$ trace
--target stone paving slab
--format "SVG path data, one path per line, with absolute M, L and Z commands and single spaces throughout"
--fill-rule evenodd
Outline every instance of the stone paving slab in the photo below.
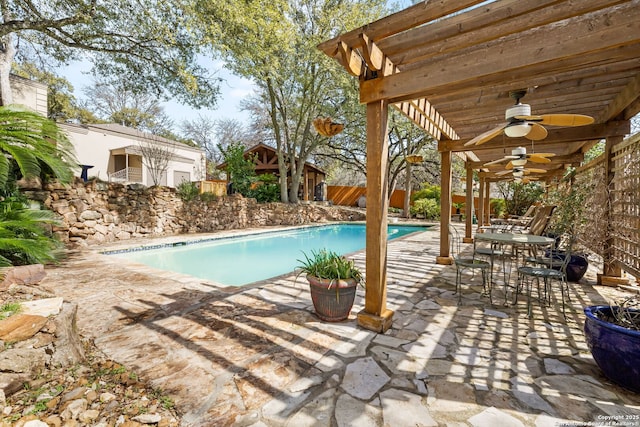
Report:
M 495 290 L 493 307 L 482 293 L 479 277 L 465 276 L 461 306 L 455 293 L 455 268 L 434 264 L 439 249 L 437 228 L 389 243 L 388 307 L 395 311 L 393 326 L 384 335 L 358 328 L 354 315 L 364 307 L 364 292 L 360 289 L 349 320 L 338 323 L 324 323 L 314 315 L 306 284 L 290 275 L 240 288 L 227 288 L 185 275 L 164 272 L 85 250 L 56 267 L 48 268 L 44 283 L 66 300 L 78 303 L 78 327 L 83 336 L 93 338 L 99 349 L 170 395 L 183 415 L 183 426 L 557 426 L 563 423 L 596 423 L 604 416 L 640 414 L 640 396 L 610 383 L 600 372 L 584 344 L 582 305 L 607 303 L 619 290 L 594 286 L 596 270 L 590 271 L 580 284 L 570 284 L 572 298 L 565 319 L 559 309 L 559 289 L 554 289 L 551 308 L 534 302 L 532 319 L 528 317 L 524 298 L 515 305 L 503 306 L 502 286 Z M 354 254 L 357 263 L 364 268 L 364 253 Z

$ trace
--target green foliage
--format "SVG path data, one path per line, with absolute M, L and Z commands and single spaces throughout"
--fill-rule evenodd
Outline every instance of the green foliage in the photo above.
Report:
M 249 197 L 255 198 L 258 203 L 265 203 L 276 202 L 280 200 L 280 188 L 277 177 L 271 174 L 261 174 L 255 179 L 257 180 L 256 185 L 249 193 Z
M 188 181 L 183 181 L 176 187 L 176 191 L 178 195 L 183 201 L 188 202 L 193 200 L 197 198 L 199 194 L 199 189 L 196 183 Z
M 333 37 L 341 28 L 354 28 L 383 17 L 385 2 L 381 0 L 334 2 L 276 0 L 267 2 L 229 2 L 221 0 L 212 0 L 199 3 L 198 12 L 206 29 L 206 36 L 214 48 L 220 51 L 227 67 L 237 74 L 253 81 L 256 86 L 255 95 L 251 101 L 251 107 L 264 132 L 264 139 L 272 141 L 282 161 L 278 163 L 280 176 L 291 176 L 291 186 L 286 189 L 287 181 L 282 181 L 281 198 L 283 202 L 297 202 L 304 163 L 329 139 L 319 135 L 313 128 L 312 121 L 319 116 L 329 116 L 345 124 L 346 130 L 363 121 L 346 119 L 343 115 L 346 100 L 357 99 L 357 82 L 337 67 L 334 60 L 323 54 L 317 47 L 318 43 Z
M 44 263 L 57 260 L 60 255 L 61 244 L 47 234 L 47 225 L 60 223 L 53 212 L 45 210 L 37 210 L 29 209 L 26 199 L 15 190 L 2 191 L 0 203 L 0 266 L 19 265 L 25 265 L 37 263 Z
M 217 200 L 219 198 L 218 197 L 215 193 L 209 192 L 204 192 L 199 195 L 200 200 L 204 202 L 208 202 Z
M 3 9 L 3 19 L 0 26 L 5 44 L 18 45 L 18 58 L 31 56 L 47 65 L 67 64 L 74 60 L 89 60 L 93 65 L 93 75 L 106 76 L 124 82 L 129 88 L 167 100 L 171 98 L 194 107 L 213 107 L 219 92 L 218 79 L 206 66 L 198 65 L 198 55 L 202 50 L 204 42 L 201 28 L 193 22 L 198 11 L 192 9 L 195 3 L 176 0 L 142 0 L 134 2 L 127 0 L 93 1 L 84 0 L 50 0 L 46 1 L 9 2 Z M 10 64 L 14 58 L 8 56 L 7 60 Z
M 491 210 L 495 216 L 499 218 L 504 216 L 504 215 L 506 211 L 506 203 L 504 199 L 492 199 L 491 198 L 490 203 Z
M 28 62 L 19 64 L 13 63 L 12 72 L 16 75 L 46 84 L 48 88 L 47 104 L 47 114 L 50 119 L 57 121 L 75 120 L 81 123 L 98 123 L 101 121 L 92 113 L 79 105 L 73 93 L 74 89 L 71 83 L 65 78 L 50 72 L 40 70 L 35 64 Z
M 411 199 L 412 202 L 415 202 L 420 199 L 431 199 L 435 200 L 439 205 L 441 197 L 441 191 L 440 186 L 434 184 L 422 183 L 422 188 L 418 191 L 412 194 Z
M 586 223 L 587 219 L 585 202 L 589 194 L 590 189 L 586 187 L 573 184 L 569 175 L 563 183 L 549 192 L 547 203 L 556 206 L 549 225 L 548 230 L 551 234 L 559 235 L 577 232 L 580 226 Z
M 54 122 L 36 113 L 17 106 L 2 106 L 0 110 L 0 150 L 6 155 L 0 155 L 0 186 L 4 186 L 9 178 L 12 161 L 16 164 L 21 174 L 26 177 L 39 177 L 43 175 L 50 175 L 63 182 L 69 182 L 73 176 L 72 168 L 77 166 L 77 161 L 73 153 L 72 145 L 63 133 Z
M 311 250 L 310 255 L 303 252 L 304 260 L 296 260 L 301 264 L 296 268 L 298 275 L 305 274 L 310 275 L 322 279 L 339 281 L 337 280 L 355 279 L 359 284 L 362 280 L 362 273 L 355 265 L 354 261 L 346 258 L 330 250 L 322 249 L 318 251 Z
M 531 205 L 540 200 L 544 191 L 543 187 L 536 183 L 529 183 L 527 184 L 511 182 L 502 182 L 496 186 L 501 193 L 505 202 L 506 213 L 510 215 L 523 215 Z
M 221 152 L 222 152 L 224 160 L 226 164 L 226 170 L 228 177 L 228 181 L 231 183 L 232 191 L 241 194 L 246 197 L 251 197 L 251 187 L 256 178 L 255 167 L 255 158 L 244 158 L 245 147 L 239 143 L 231 143 L 226 148 L 219 146 Z
M 0 306 L 0 319 L 2 319 L 10 316 L 17 313 L 21 310 L 21 306 L 20 303 L 14 302 L 9 302 Z
M 439 202 L 432 198 L 422 198 L 416 200 L 411 207 L 410 211 L 412 215 L 422 215 L 426 219 L 432 220 L 436 220 L 440 218 L 440 206 Z

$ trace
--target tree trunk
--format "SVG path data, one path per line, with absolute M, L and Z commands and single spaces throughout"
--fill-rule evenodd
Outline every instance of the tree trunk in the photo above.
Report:
M 411 187 L 412 189 L 411 182 L 411 163 L 407 162 L 406 168 L 405 189 L 405 193 L 404 202 L 403 209 L 404 207 L 403 216 L 405 218 L 410 218 L 410 207 Z
M 274 133 L 274 138 L 276 142 L 276 146 L 278 161 L 278 167 L 280 175 L 280 186 L 281 202 L 285 203 L 289 203 L 287 181 L 288 171 L 284 157 L 284 152 L 283 148 L 282 135 L 277 119 L 276 95 L 273 89 L 271 79 L 267 79 L 267 87 L 270 104 L 270 109 L 269 111 Z
M 15 55 L 15 47 L 13 43 L 13 34 L 7 34 L 1 38 L 0 55 L 0 104 L 4 106 L 12 104 L 13 102 L 12 92 L 9 78 L 11 70 L 11 66 Z

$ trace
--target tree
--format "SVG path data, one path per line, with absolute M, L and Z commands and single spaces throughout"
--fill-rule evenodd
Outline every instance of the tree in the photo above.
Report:
M 227 179 L 231 185 L 231 189 L 230 193 L 238 193 L 244 196 L 250 196 L 252 183 L 256 181 L 255 162 L 255 157 L 244 158 L 245 149 L 243 145 L 237 142 L 233 142 L 226 147 L 219 146 L 219 149 L 223 156 L 226 165 Z
M 156 97 L 130 90 L 120 82 L 110 83 L 104 80 L 94 82 L 94 85 L 84 89 L 86 99 L 84 106 L 105 121 L 119 124 L 157 135 L 171 134 L 173 123 Z
M 180 127 L 182 135 L 186 139 L 191 141 L 204 150 L 209 165 L 207 169 L 207 174 L 219 178 L 221 172 L 214 168 L 224 161 L 223 154 L 220 150 L 220 147 L 225 148 L 232 143 L 242 144 L 244 148 L 254 145 L 258 141 L 254 141 L 251 135 L 240 121 L 233 119 L 226 119 L 218 120 L 199 115 L 198 117 L 192 120 L 184 120 Z
M 42 71 L 36 67 L 33 63 L 26 62 L 21 64 L 15 64 L 12 71 L 15 75 L 37 81 L 47 85 L 48 89 L 47 100 L 47 116 L 54 121 L 76 121 L 80 123 L 97 123 L 101 121 L 90 111 L 80 106 L 77 100 L 73 94 L 74 89 L 71 83 L 66 79 L 48 71 Z
M 43 69 L 77 60 L 91 61 L 95 75 L 114 77 L 123 82 L 127 88 L 165 99 L 172 98 L 195 107 L 214 106 L 219 92 L 217 79 L 197 63 L 197 55 L 203 52 L 202 37 L 190 18 L 194 15 L 191 2 L 183 0 L 142 0 L 135 2 L 127 0 L 44 0 L 0 1 L 0 42 L 3 47 L 0 51 L 0 99 L 3 106 L 12 103 L 9 75 L 14 58 L 19 62 L 39 60 L 38 66 Z
M 170 160 L 174 157 L 175 148 L 174 146 L 157 140 L 145 140 L 139 143 L 139 147 L 142 155 L 142 160 L 148 172 L 154 186 L 161 185 L 163 184 L 163 179 L 166 175 Z
M 297 202 L 299 186 L 304 164 L 315 149 L 326 141 L 313 130 L 312 121 L 319 116 L 332 116 L 339 119 L 340 113 L 339 107 L 344 97 L 340 91 L 349 77 L 328 58 L 317 49 L 316 45 L 344 28 L 352 28 L 382 16 L 384 1 L 363 1 L 327 2 L 316 0 L 289 1 L 285 0 L 276 0 L 266 3 L 246 2 L 231 4 L 221 0 L 198 3 L 202 19 L 207 25 L 207 36 L 211 44 L 222 52 L 229 68 L 237 74 L 254 81 L 258 87 L 257 96 L 267 112 L 269 119 L 270 142 L 277 149 L 282 202 Z M 287 189 L 288 176 L 292 185 Z

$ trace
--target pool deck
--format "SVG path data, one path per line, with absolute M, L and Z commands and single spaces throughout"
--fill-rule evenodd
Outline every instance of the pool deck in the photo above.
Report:
M 616 386 L 604 378 L 588 351 L 583 334 L 583 305 L 604 304 L 625 293 L 615 288 L 594 286 L 596 269 L 591 268 L 580 284 L 570 283 L 571 297 L 565 320 L 560 312 L 557 286 L 551 308 L 534 302 L 533 317 L 528 319 L 524 297 L 515 306 L 492 305 L 482 295 L 478 274 L 464 289 L 461 306 L 454 294 L 455 268 L 437 264 L 439 230 L 435 228 L 388 243 L 388 308 L 395 311 L 392 329 L 381 335 L 358 327 L 354 315 L 363 308 L 365 290 L 360 290 L 348 322 L 324 323 L 314 315 L 306 281 L 292 274 L 241 288 L 222 288 L 213 283 L 128 262 L 97 253 L 107 247 L 76 250 L 62 265 L 48 269 L 44 284 L 78 306 L 78 327 L 83 336 L 92 338 L 105 355 L 131 369 L 172 398 L 182 415 L 183 426 L 502 426 L 608 425 L 613 416 L 629 416 L 622 425 L 640 426 L 640 396 Z M 364 269 L 364 252 L 353 256 Z M 502 301 L 499 290 L 494 292 L 494 303 Z M 181 235 L 161 241 L 185 240 Z

